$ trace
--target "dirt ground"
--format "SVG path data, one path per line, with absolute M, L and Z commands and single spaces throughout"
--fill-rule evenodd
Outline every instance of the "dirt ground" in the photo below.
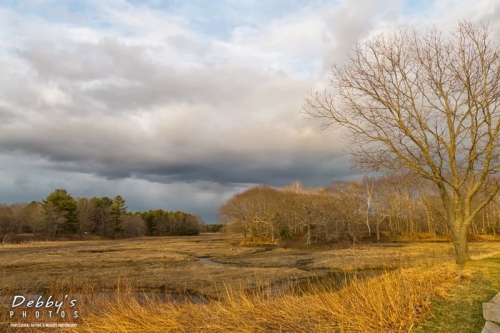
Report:
M 41 292 L 47 290 L 71 288 L 74 292 L 94 287 L 103 290 L 112 290 L 123 283 L 132 285 L 136 290 L 179 291 L 214 297 L 228 285 L 244 288 L 274 285 L 289 281 L 321 276 L 340 270 L 405 267 L 438 263 L 447 263 L 455 261 L 451 243 L 378 243 L 357 245 L 346 249 L 316 248 L 287 249 L 276 247 L 255 247 L 239 245 L 242 239 L 236 236 L 224 234 L 203 234 L 199 236 L 181 237 L 147 237 L 135 239 L 32 243 L 0 246 L 0 294 L 11 294 L 18 292 Z M 473 242 L 469 245 L 472 258 L 480 258 L 500 252 L 500 242 Z

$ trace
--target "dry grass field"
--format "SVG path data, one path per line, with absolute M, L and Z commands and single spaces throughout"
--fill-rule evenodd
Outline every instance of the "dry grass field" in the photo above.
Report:
M 164 331 L 207 332 L 233 331 L 248 332 L 281 331 L 285 332 L 306 331 L 408 331 L 418 322 L 430 314 L 430 298 L 447 294 L 443 285 L 458 281 L 463 273 L 455 268 L 451 244 L 443 242 L 385 243 L 362 244 L 343 249 L 319 248 L 314 249 L 240 246 L 241 240 L 233 235 L 219 234 L 204 234 L 191 237 L 169 237 L 111 240 L 6 244 L 0 247 L 0 295 L 6 304 L 9 295 L 69 293 L 79 296 L 83 320 L 76 331 L 97 332 L 115 331 L 126 332 L 154 332 L 164 326 Z M 304 281 L 329 276 L 347 270 L 362 273 L 375 269 L 391 272 L 368 280 L 354 280 L 339 291 L 332 281 L 303 289 Z M 162 302 L 137 299 L 137 292 L 165 294 L 199 295 L 205 297 L 208 302 Z M 470 242 L 470 248 L 473 259 L 500 256 L 500 242 Z M 6 307 L 0 303 L 0 322 L 6 321 Z M 119 295 L 113 298 L 91 297 L 91 295 Z M 306 308 L 312 312 L 306 316 L 299 311 Z

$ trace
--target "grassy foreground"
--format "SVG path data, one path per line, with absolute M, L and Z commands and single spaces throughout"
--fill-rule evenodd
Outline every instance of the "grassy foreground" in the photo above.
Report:
M 481 303 L 494 295 L 500 287 L 497 277 L 500 269 L 500 257 L 481 260 L 471 263 L 469 267 L 461 268 L 451 264 L 424 268 L 400 269 L 368 280 L 354 279 L 341 289 L 336 291 L 338 281 L 325 281 L 300 290 L 272 292 L 268 289 L 251 292 L 247 292 L 227 286 L 221 290 L 221 300 L 208 303 L 164 303 L 153 300 L 138 301 L 132 286 L 120 289 L 112 300 L 96 297 L 96 290 L 87 290 L 88 297 L 80 309 L 82 316 L 77 329 L 61 329 L 60 332 L 411 332 L 480 332 L 484 322 L 481 315 Z M 2 325 L 6 320 L 6 313 L 0 312 L 0 327 L 11 332 L 47 332 L 47 330 L 25 329 L 14 330 Z
M 143 239 L 126 241 L 64 242 L 0 246 L 0 299 L 7 295 L 37 293 L 48 295 L 77 294 L 81 321 L 75 329 L 61 328 L 62 332 L 479 332 L 484 324 L 480 305 L 500 291 L 500 242 L 470 243 L 474 260 L 461 268 L 453 263 L 448 244 L 441 243 L 375 244 L 337 250 L 272 249 L 239 247 L 229 238 L 201 236 L 181 239 L 173 238 Z M 137 297 L 138 292 L 152 292 L 156 291 L 202 294 L 212 299 L 210 303 L 170 302 Z M 329 270 L 356 269 L 360 271 L 386 267 L 390 272 L 371 279 L 349 279 L 343 288 L 339 289 L 340 280 L 324 278 Z M 52 329 L 16 329 L 8 327 L 8 306 L 5 300 L 0 302 L 0 332 L 56 332 Z M 299 288 L 288 288 L 286 283 L 300 281 L 310 276 L 323 276 L 318 283 Z M 225 266 L 209 265 L 198 260 L 209 257 Z
M 83 309 L 86 314 L 76 331 L 81 332 L 408 332 L 418 323 L 431 314 L 431 300 L 442 293 L 442 284 L 456 282 L 460 274 L 450 265 L 421 272 L 415 269 L 408 269 L 391 272 L 369 280 L 353 280 L 345 287 L 338 291 L 333 290 L 333 286 L 327 282 L 313 287 L 305 294 L 298 291 L 271 295 L 266 291 L 247 293 L 229 288 L 224 291 L 225 296 L 222 300 L 204 304 L 187 303 L 175 304 L 151 302 L 141 303 L 137 302 L 130 293 L 125 293 L 113 302 L 105 301 L 91 308 L 100 310 Z
M 485 322 L 482 315 L 482 303 L 488 301 L 500 292 L 500 255 L 490 257 L 472 261 L 463 267 L 458 268 L 460 280 L 455 282 L 446 289 L 446 297 L 442 299 L 437 299 L 433 301 L 433 315 L 414 332 L 481 332 Z
M 99 312 L 92 311 L 87 314 L 78 328 L 79 332 L 308 332 L 480 332 L 484 324 L 481 304 L 491 298 L 500 291 L 500 256 L 473 261 L 463 268 L 452 264 L 438 267 L 406 269 L 391 272 L 369 280 L 354 280 L 340 290 L 334 290 L 333 281 L 314 286 L 306 293 L 288 291 L 271 296 L 267 291 L 244 293 L 239 290 L 225 289 L 225 299 L 207 304 L 174 304 L 151 302 L 140 304 L 129 294 L 125 293 L 115 302 L 104 302 L 98 306 Z

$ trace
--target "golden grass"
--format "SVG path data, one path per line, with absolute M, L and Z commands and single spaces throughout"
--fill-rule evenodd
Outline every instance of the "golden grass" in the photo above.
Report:
M 82 321 L 76 332 L 105 332 L 408 332 L 417 323 L 431 313 L 431 298 L 435 296 L 441 284 L 455 280 L 457 274 L 451 266 L 422 270 L 413 269 L 399 270 L 365 281 L 355 279 L 339 291 L 332 291 L 332 282 L 313 286 L 312 291 L 305 293 L 287 291 L 274 296 L 264 290 L 251 293 L 236 290 L 229 286 L 224 291 L 224 298 L 220 301 L 213 301 L 207 304 L 185 303 L 160 303 L 152 301 L 142 304 L 135 299 L 132 293 L 123 293 L 114 301 L 105 300 L 84 308 Z
M 255 287 L 254 279 L 260 279 L 267 284 L 280 283 L 291 278 L 301 279 L 321 275 L 333 270 L 350 270 L 374 268 L 412 267 L 416 265 L 430 265 L 455 262 L 451 243 L 391 243 L 357 244 L 353 248 L 337 249 L 322 248 L 318 249 L 289 249 L 240 246 L 241 238 L 233 235 L 209 234 L 191 237 L 160 237 L 136 239 L 30 243 L 0 246 L 0 293 L 11 293 L 16 290 L 28 292 L 38 292 L 51 289 L 52 284 L 66 281 L 76 289 L 82 289 L 88 284 L 111 290 L 116 288 L 115 280 L 119 277 L 132 283 L 137 289 L 168 290 L 186 289 L 196 293 L 211 296 L 218 295 L 215 286 L 228 283 L 235 287 Z M 478 258 L 500 252 L 500 242 L 470 243 L 471 257 Z M 208 258 L 225 264 L 223 268 L 200 262 L 199 258 Z
M 407 332 L 420 323 L 431 311 L 431 297 L 449 295 L 442 283 L 453 282 L 461 273 L 455 269 L 452 246 L 448 243 L 424 243 L 364 244 L 344 249 L 288 249 L 238 246 L 240 241 L 229 235 L 203 235 L 194 237 L 165 237 L 122 240 L 109 240 L 33 243 L 14 245 L 7 244 L 0 247 L 0 296 L 16 293 L 78 294 L 82 320 L 75 332 L 338 332 Z M 268 287 L 315 276 L 324 276 L 329 272 L 341 270 L 359 270 L 385 267 L 399 270 L 366 281 L 354 280 L 341 290 L 334 291 L 335 281 L 314 285 L 311 290 L 298 292 L 283 287 L 280 292 Z M 168 303 L 152 300 L 146 302 L 138 301 L 135 293 L 144 291 L 189 292 L 218 299 L 208 304 Z M 470 246 L 472 258 L 487 258 L 500 253 L 500 242 L 472 242 Z M 198 260 L 205 257 L 227 264 L 221 267 L 205 264 Z M 5 306 L 0 305 L 0 322 L 6 322 Z M 116 297 L 98 297 L 103 293 L 116 292 Z M 24 329 L 19 332 L 32 332 Z

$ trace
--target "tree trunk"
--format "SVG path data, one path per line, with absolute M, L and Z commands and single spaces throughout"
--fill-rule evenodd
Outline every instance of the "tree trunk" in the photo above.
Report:
M 56 240 L 57 236 L 58 228 L 58 223 L 55 223 L 52 228 L 52 240 Z
M 456 264 L 463 264 L 471 260 L 469 255 L 467 237 L 468 233 L 468 229 L 464 226 L 465 227 L 456 227 L 452 234 L 453 240 L 453 244 L 455 252 Z
M 307 225 L 307 242 L 306 240 L 307 245 L 311 245 L 311 229 L 310 225 Z

